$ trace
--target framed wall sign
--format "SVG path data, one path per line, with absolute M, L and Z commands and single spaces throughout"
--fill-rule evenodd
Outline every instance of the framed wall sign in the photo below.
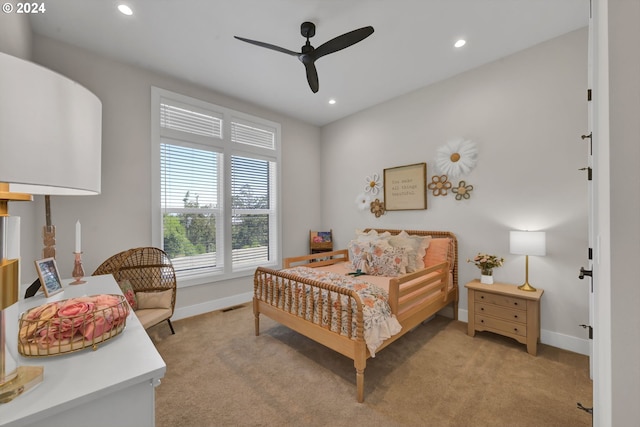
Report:
M 35 264 L 42 287 L 46 297 L 48 297 L 62 290 L 62 282 L 57 267 L 56 263 L 54 258 L 46 258 L 44 259 L 35 261 Z
M 418 163 L 404 166 L 384 169 L 384 198 L 385 208 L 387 211 L 396 210 L 422 210 L 427 209 L 426 190 L 426 163 Z

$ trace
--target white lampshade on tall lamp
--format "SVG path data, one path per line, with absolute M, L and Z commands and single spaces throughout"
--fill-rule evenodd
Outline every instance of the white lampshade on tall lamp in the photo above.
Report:
M 43 195 L 92 195 L 100 193 L 101 179 L 101 138 L 102 108 L 100 100 L 85 88 L 69 79 L 39 65 L 0 52 L 0 395 L 4 403 L 16 397 L 27 388 L 42 380 L 42 367 L 19 367 L 11 353 L 6 347 L 5 332 L 6 322 L 19 319 L 5 319 L 5 309 L 18 301 L 18 259 L 8 259 L 6 236 L 9 201 L 30 201 L 32 194 Z
M 536 288 L 530 285 L 528 280 L 529 266 L 528 255 L 537 256 L 546 256 L 546 233 L 542 231 L 510 231 L 510 254 L 525 255 L 525 283 L 517 288 L 526 291 L 536 291 Z

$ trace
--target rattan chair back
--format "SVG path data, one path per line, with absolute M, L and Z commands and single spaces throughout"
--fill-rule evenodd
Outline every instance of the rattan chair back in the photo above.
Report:
M 175 307 L 177 282 L 174 267 L 169 257 L 163 250 L 153 247 L 140 247 L 123 251 L 110 257 L 105 261 L 94 271 L 93 275 L 112 274 L 117 282 L 128 279 L 132 286 L 134 292 L 157 292 L 172 289 L 171 311 L 172 315 Z

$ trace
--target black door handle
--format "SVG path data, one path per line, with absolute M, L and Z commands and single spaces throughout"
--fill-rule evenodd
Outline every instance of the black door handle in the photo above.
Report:
M 587 276 L 592 277 L 592 270 L 585 270 L 584 267 L 581 267 L 580 270 L 579 279 L 584 279 L 584 276 Z

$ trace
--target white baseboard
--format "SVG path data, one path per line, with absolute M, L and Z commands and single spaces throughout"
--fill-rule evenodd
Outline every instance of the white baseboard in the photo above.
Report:
M 177 320 L 190 317 L 209 312 L 223 309 L 246 303 L 252 301 L 253 296 L 253 292 L 247 292 L 249 293 L 240 294 L 229 297 L 208 301 L 198 304 L 176 308 L 172 317 L 172 320 Z
M 544 344 L 585 355 L 589 356 L 589 340 L 566 335 L 556 332 L 542 329 L 541 332 L 540 342 Z M 458 309 L 458 319 L 463 322 L 468 322 L 468 311 L 463 309 Z

